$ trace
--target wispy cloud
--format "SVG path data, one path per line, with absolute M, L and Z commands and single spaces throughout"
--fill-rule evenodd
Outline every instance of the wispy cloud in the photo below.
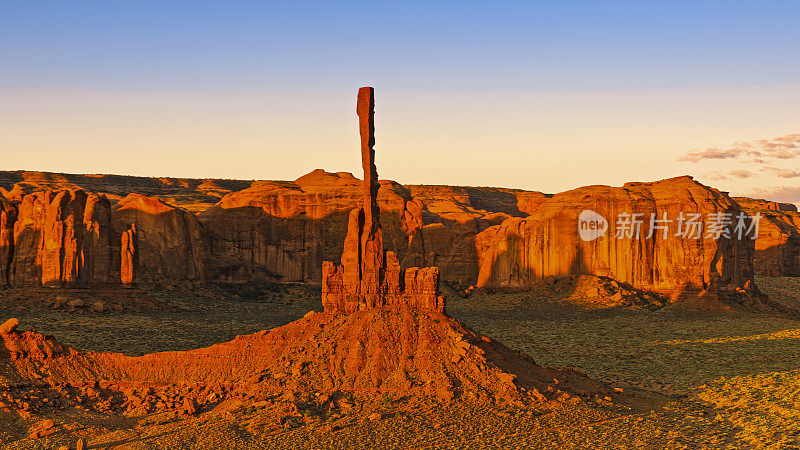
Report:
M 697 162 L 705 160 L 734 159 L 744 157 L 754 157 L 754 162 L 762 163 L 767 159 L 791 159 L 800 156 L 800 133 L 794 133 L 772 139 L 758 140 L 746 142 L 737 142 L 728 148 L 720 148 L 714 147 L 703 150 L 691 151 L 682 156 L 678 160 L 684 162 Z
M 745 179 L 757 176 L 757 174 L 752 172 L 748 170 L 734 170 L 727 172 L 714 171 L 705 174 L 704 177 L 710 180 L 719 181 L 729 180 L 734 179 Z
M 740 179 L 744 179 L 749 178 L 754 176 L 755 174 L 747 170 L 735 170 L 730 172 L 729 171 L 729 175 Z
M 768 188 L 755 188 L 750 196 L 754 197 L 763 198 L 772 201 L 800 204 L 800 187 L 782 186 L 784 187 Z
M 800 177 L 800 171 L 793 170 L 775 167 L 773 166 L 768 166 L 759 170 L 770 172 L 777 176 L 781 178 L 795 178 Z

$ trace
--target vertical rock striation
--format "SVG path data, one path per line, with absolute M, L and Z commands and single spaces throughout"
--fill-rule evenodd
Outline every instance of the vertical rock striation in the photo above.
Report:
M 111 259 L 110 232 L 110 204 L 106 197 L 76 189 L 65 191 L 44 191 L 26 195 L 19 206 L 18 219 L 14 226 L 14 256 L 11 266 L 11 284 L 18 285 L 77 286 L 89 284 L 102 284 L 110 281 Z
M 200 224 L 196 216 L 185 210 L 168 204 L 156 198 L 137 194 L 130 194 L 114 205 L 112 225 L 121 242 L 120 276 L 123 284 L 129 284 L 135 280 L 147 283 L 170 284 L 180 283 L 185 285 L 204 282 L 204 255 Z
M 727 194 L 705 186 L 686 176 L 650 183 L 628 183 L 622 187 L 591 186 L 557 194 L 543 202 L 527 218 L 511 218 L 480 233 L 476 239 L 480 260 L 479 287 L 529 287 L 537 280 L 550 276 L 562 277 L 577 274 L 607 276 L 637 287 L 674 294 L 688 290 L 700 290 L 715 294 L 726 293 L 758 293 L 753 278 L 752 258 L 754 241 L 749 237 L 735 238 L 734 224 L 727 225 L 719 239 L 709 235 L 708 219 L 717 214 L 727 214 L 732 220 L 743 211 Z M 586 209 L 606 219 L 608 228 L 605 234 L 594 240 L 585 241 L 579 237 L 579 217 Z M 627 232 L 619 221 L 626 215 L 639 214 L 643 221 L 638 233 Z M 683 235 L 678 219 L 682 216 L 698 215 L 701 221 L 698 228 L 688 232 L 688 225 L 683 225 Z M 650 217 L 672 219 L 653 228 L 651 236 Z
M 10 272 L 14 251 L 14 240 L 13 229 L 17 214 L 16 208 L 4 197 L 0 194 L 0 285 L 8 284 Z
M 795 206 L 791 204 L 772 202 L 764 200 L 741 197 L 733 197 L 749 215 L 760 214 L 761 217 L 758 234 L 755 244 L 755 251 L 753 259 L 753 264 L 756 275 L 773 277 L 780 276 L 800 276 L 800 214 Z

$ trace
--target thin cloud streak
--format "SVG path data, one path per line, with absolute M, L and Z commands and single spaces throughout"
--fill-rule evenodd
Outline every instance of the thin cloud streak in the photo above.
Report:
M 771 139 L 758 140 L 747 142 L 736 142 L 729 148 L 724 149 L 713 147 L 704 150 L 688 152 L 677 160 L 681 162 L 699 162 L 705 160 L 734 159 L 746 156 L 755 157 L 754 162 L 763 162 L 764 158 L 771 159 L 791 159 L 800 156 L 800 133 L 795 133 Z
M 740 179 L 744 179 L 749 178 L 754 176 L 755 174 L 749 171 L 745 170 L 734 170 L 728 174 L 732 176 Z
M 800 204 L 800 187 L 782 186 L 783 187 L 769 188 L 755 188 L 749 196 L 753 197 L 763 198 L 771 201 Z
M 765 167 L 760 170 L 770 172 L 777 176 L 781 178 L 796 178 L 800 177 L 800 171 L 792 170 L 775 167 L 769 166 L 771 167 Z

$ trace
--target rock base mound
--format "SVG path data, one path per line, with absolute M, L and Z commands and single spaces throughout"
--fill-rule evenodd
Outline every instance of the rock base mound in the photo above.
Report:
M 597 395 L 615 395 L 612 389 L 575 371 L 562 371 L 539 366 L 532 359 L 472 330 L 445 314 L 371 309 L 343 315 L 310 312 L 304 318 L 275 329 L 238 337 L 231 341 L 192 351 L 154 353 L 132 358 L 118 353 L 99 353 L 72 349 L 47 336 L 17 329 L 16 318 L 3 326 L 1 335 L 6 351 L 0 357 L 3 372 L 11 376 L 11 382 L 5 388 L 5 397 L 20 396 L 19 390 L 37 392 L 36 386 L 55 388 L 57 398 L 47 402 L 19 401 L 30 408 L 56 408 L 60 405 L 78 402 L 103 412 L 137 415 L 166 410 L 193 413 L 227 400 L 251 400 L 307 398 L 338 399 L 345 397 L 355 402 L 369 402 L 380 397 L 425 399 L 445 403 L 460 401 L 505 405 L 525 406 L 548 400 Z

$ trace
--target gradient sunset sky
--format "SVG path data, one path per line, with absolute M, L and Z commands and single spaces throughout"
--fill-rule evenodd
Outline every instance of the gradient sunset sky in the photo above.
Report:
M 627 181 L 649 181 L 687 174 L 722 191 L 800 203 L 800 1 L 524 2 L 378 2 L 28 1 L 4 2 L 0 16 L 0 170 L 26 169 L 62 172 L 254 179 L 293 179 L 315 168 L 360 174 L 355 102 L 357 87 L 368 85 L 376 88 L 376 153 L 380 177 L 407 183 L 501 186 L 555 192 L 591 184 L 620 185 Z

